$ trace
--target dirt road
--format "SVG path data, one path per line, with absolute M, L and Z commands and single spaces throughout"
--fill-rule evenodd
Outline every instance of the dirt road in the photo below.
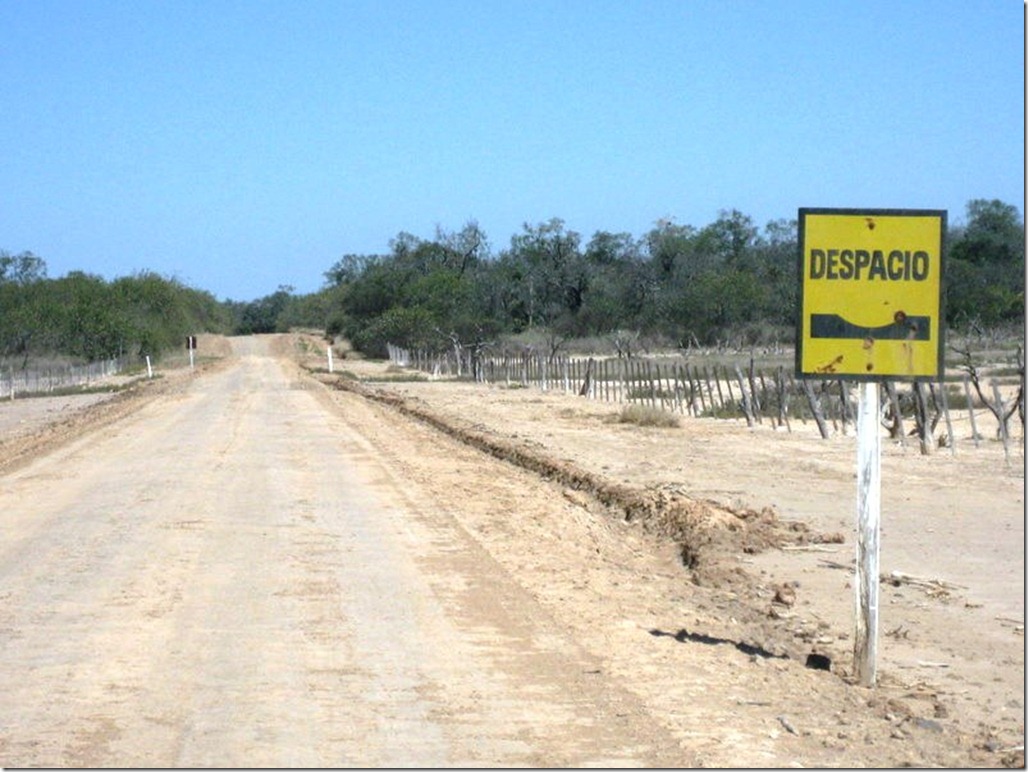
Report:
M 855 766 L 1003 764 L 1003 759 L 973 735 L 974 722 L 947 722 L 939 701 L 904 683 L 868 692 L 771 649 L 747 644 L 732 599 L 689 585 L 675 549 L 604 513 L 581 494 L 482 453 L 372 401 L 327 387 L 298 367 L 278 338 L 234 339 L 234 354 L 206 375 L 185 380 L 119 420 L 60 445 L 0 477 L 0 738 L 0 766 L 298 767 L 341 766 Z
M 91 435 L 5 478 L 0 486 L 2 587 L 0 679 L 0 761 L 3 765 L 106 766 L 379 766 L 661 764 L 688 761 L 672 737 L 648 724 L 636 698 L 616 683 L 597 676 L 598 662 L 557 629 L 514 582 L 446 516 L 413 501 L 347 422 L 267 355 L 265 341 L 246 340 L 235 366 L 199 381 L 175 399 L 152 404 L 101 437 Z

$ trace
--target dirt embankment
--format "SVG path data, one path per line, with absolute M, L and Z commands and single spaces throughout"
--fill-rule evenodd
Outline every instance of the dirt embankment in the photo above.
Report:
M 772 506 L 759 509 L 727 506 L 715 501 L 695 498 L 674 490 L 645 490 L 617 483 L 536 449 L 508 441 L 492 433 L 470 426 L 460 425 L 411 399 L 350 380 L 323 377 L 323 381 L 336 388 L 357 393 L 431 426 L 463 443 L 591 497 L 627 522 L 639 522 L 647 532 L 672 539 L 679 549 L 683 564 L 697 585 L 745 584 L 745 571 L 738 566 L 737 557 L 787 545 L 841 543 L 845 538 L 839 533 L 815 533 L 807 524 L 797 521 L 783 521 Z
M 698 632 L 683 629 L 674 633 L 681 641 L 733 642 L 742 652 L 757 656 L 794 659 L 816 669 L 830 669 L 832 660 L 817 643 L 821 630 L 817 627 L 790 625 L 787 610 L 796 596 L 788 581 L 775 588 L 769 605 L 767 589 L 741 562 L 741 557 L 787 546 L 843 542 L 841 533 L 818 533 L 800 521 L 783 521 L 773 507 L 757 509 L 727 506 L 712 500 L 696 499 L 676 490 L 637 488 L 612 481 L 538 449 L 504 439 L 493 433 L 441 416 L 422 403 L 356 381 L 319 375 L 319 380 L 336 389 L 354 393 L 421 422 L 469 446 L 561 486 L 565 497 L 587 508 L 601 508 L 606 515 L 637 525 L 650 536 L 672 541 L 691 582 L 698 587 L 719 591 L 718 607 L 735 628 L 717 627 Z

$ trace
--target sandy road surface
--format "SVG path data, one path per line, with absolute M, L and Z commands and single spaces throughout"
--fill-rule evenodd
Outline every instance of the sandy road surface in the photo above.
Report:
M 14 686 L 0 695 L 0 765 L 305 766 L 988 766 L 1023 763 L 1023 752 L 1003 750 L 1023 742 L 1023 639 L 994 617 L 1023 615 L 1023 525 L 993 540 L 1009 563 L 984 586 L 961 562 L 902 562 L 898 566 L 975 585 L 951 598 L 929 598 L 912 588 L 885 589 L 889 626 L 906 631 L 883 640 L 884 670 L 878 689 L 864 690 L 845 681 L 850 598 L 845 573 L 819 564 L 846 553 L 764 551 L 739 563 L 755 581 L 697 586 L 672 547 L 563 481 L 523 470 L 345 386 L 343 375 L 313 377 L 295 362 L 305 349 L 286 338 L 234 339 L 235 354 L 200 376 L 126 402 L 98 427 L 0 475 L 0 681 Z M 703 496 L 775 505 L 828 531 L 846 527 L 829 502 L 849 493 L 852 468 L 843 446 L 795 468 L 782 460 L 804 456 L 769 438 L 698 420 L 673 433 L 609 423 L 611 409 L 577 399 L 456 384 L 394 383 L 367 387 L 407 398 L 449 423 L 649 491 L 671 483 Z M 1024 477 L 978 487 L 976 521 L 995 533 L 1020 520 Z M 927 475 L 907 475 L 904 491 L 911 513 L 931 513 L 938 485 Z M 807 670 L 802 655 L 812 647 L 833 655 L 839 672 Z M 782 578 L 797 578 L 795 607 L 775 607 L 770 598 Z M 950 522 L 962 523 L 967 502 L 947 497 Z M 947 668 L 902 668 L 923 659 L 947 662 Z M 998 559 L 968 542 L 973 560 Z M 382 377 L 385 365 L 368 363 L 368 376 Z
M 637 697 L 601 674 L 599 662 L 567 636 L 449 516 L 414 501 L 342 414 L 268 356 L 266 340 L 241 340 L 235 365 L 193 382 L 181 395 L 153 403 L 101 434 L 90 434 L 0 479 L 0 725 L 0 766 L 135 766 L 665 765 L 691 761 L 670 732 L 650 722 Z

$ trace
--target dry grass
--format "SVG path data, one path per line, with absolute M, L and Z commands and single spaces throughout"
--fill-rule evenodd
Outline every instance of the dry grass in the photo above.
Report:
M 629 423 L 641 426 L 664 428 L 678 428 L 680 425 L 678 417 L 668 412 L 652 407 L 640 405 L 625 405 L 617 417 L 618 423 Z

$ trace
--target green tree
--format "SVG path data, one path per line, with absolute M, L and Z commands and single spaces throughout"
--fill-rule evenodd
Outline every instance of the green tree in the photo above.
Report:
M 564 220 L 553 218 L 534 227 L 525 222 L 522 233 L 512 237 L 507 259 L 518 269 L 512 272 L 522 280 L 515 289 L 521 293 L 520 306 L 527 315 L 527 327 L 568 325 L 583 304 L 588 287 L 588 274 L 579 250 L 580 234 L 565 229 Z
M 124 313 L 124 306 L 118 303 L 111 289 L 102 277 L 75 270 L 52 283 L 52 315 L 48 321 L 51 334 L 50 342 L 55 350 L 91 361 L 117 356 L 126 353 L 131 340 L 132 326 Z
M 246 304 L 242 307 L 240 317 L 236 325 L 236 333 L 245 335 L 273 333 L 281 330 L 279 325 L 280 319 L 291 301 L 293 288 L 286 285 L 281 285 L 276 292 Z
M 799 301 L 799 280 L 797 274 L 798 244 L 798 220 L 779 219 L 767 223 L 752 249 L 757 274 L 761 285 L 764 289 L 760 301 L 760 316 L 770 324 L 790 328 L 794 328 Z
M 707 257 L 709 263 L 717 266 L 726 265 L 733 269 L 755 269 L 753 257 L 758 238 L 758 230 L 754 225 L 751 218 L 735 209 L 721 211 L 717 220 L 701 230 L 697 237 L 697 250 Z
M 29 252 L 12 255 L 5 251 L 0 251 L 0 361 L 16 356 L 23 357 L 23 367 L 34 345 L 39 345 L 45 336 L 44 327 L 46 316 L 50 310 L 44 294 L 39 288 L 46 276 L 46 262 Z
M 495 328 L 489 294 L 488 240 L 476 222 L 470 221 L 455 233 L 437 227 L 434 239 L 424 240 L 403 231 L 390 240 L 390 254 L 375 258 L 347 255 L 325 274 L 333 291 L 326 308 L 326 328 L 331 335 L 344 334 L 359 349 L 373 355 L 383 355 L 387 341 L 402 346 L 440 350 L 455 345 L 479 345 Z M 395 336 L 391 341 L 381 339 L 386 333 Z
M 423 308 L 412 308 L 394 307 L 358 327 L 349 338 L 355 347 L 369 356 L 383 358 L 387 357 L 387 344 L 391 343 L 409 349 L 439 349 L 439 338 L 434 328 L 435 321 L 429 311 Z
M 1025 239 L 1024 223 L 1017 209 L 998 200 L 974 199 L 967 204 L 967 225 L 951 229 L 948 238 L 948 262 L 946 270 L 946 320 L 957 328 L 969 326 L 986 327 L 1024 319 Z
M 25 285 L 46 279 L 47 269 L 45 261 L 41 258 L 28 251 L 13 255 L 5 251 L 0 250 L 0 284 L 11 283 Z
M 677 225 L 672 218 L 662 218 L 655 223 L 654 228 L 647 233 L 644 240 L 648 257 L 655 269 L 657 280 L 663 282 L 679 271 L 679 267 L 685 263 L 695 250 L 696 229 L 689 225 Z
M 183 293 L 180 285 L 151 272 L 142 272 L 129 277 L 117 279 L 109 287 L 112 302 L 119 311 L 120 321 L 120 347 L 123 352 L 134 349 L 131 353 L 141 356 L 150 355 L 156 356 L 159 352 L 179 345 L 193 330 L 188 317 L 188 308 L 181 301 Z
M 577 334 L 584 335 L 606 334 L 622 328 L 635 327 L 653 293 L 654 282 L 651 267 L 644 259 L 641 245 L 629 234 L 600 231 L 595 233 L 586 246 L 583 257 L 588 274 L 588 290 L 577 316 Z
M 967 225 L 957 233 L 957 238 L 951 249 L 951 257 L 980 265 L 990 263 L 1014 268 L 1024 263 L 1025 251 L 1025 234 L 1023 221 L 1016 207 L 998 200 L 975 199 L 968 202 L 966 209 Z

